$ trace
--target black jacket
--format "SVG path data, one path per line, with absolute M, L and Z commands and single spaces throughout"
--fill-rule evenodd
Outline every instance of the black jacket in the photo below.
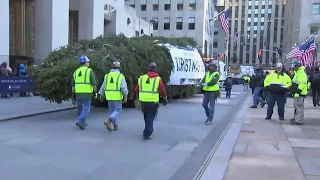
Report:
M 262 73 L 258 73 L 255 75 L 256 76 L 251 79 L 252 85 L 253 88 L 260 87 L 264 87 L 264 80 L 265 78 L 263 74 Z

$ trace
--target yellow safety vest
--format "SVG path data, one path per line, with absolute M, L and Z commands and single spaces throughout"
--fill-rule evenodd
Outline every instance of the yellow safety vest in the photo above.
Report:
M 308 91 L 307 78 L 307 77 L 304 78 L 303 76 L 299 76 L 303 74 L 303 73 L 305 74 L 304 70 L 299 70 L 301 71 L 296 72 L 294 77 L 292 81 L 294 82 L 292 83 L 295 83 L 298 87 L 299 88 L 299 84 L 304 84 L 304 88 L 302 89 L 299 90 L 302 90 L 300 94 L 303 95 L 307 95 Z
M 219 85 L 217 82 L 215 85 L 209 86 L 204 86 L 203 89 L 205 91 L 218 91 L 219 89 Z M 215 75 L 220 74 L 217 72 L 213 72 L 210 76 L 210 72 L 207 72 L 205 78 L 205 83 L 209 83 Z M 219 78 L 218 81 L 219 83 L 220 76 L 217 78 Z
M 111 72 L 107 74 L 106 74 L 104 78 L 105 86 L 105 94 L 106 100 L 112 100 L 119 101 L 123 99 L 123 95 L 121 92 L 121 84 L 124 77 L 120 72 Z
M 144 76 L 140 76 L 138 80 L 139 88 L 139 100 L 142 102 L 155 102 L 155 103 L 159 102 L 159 93 L 158 89 L 159 87 L 159 83 L 161 79 L 160 77 L 149 78 L 149 76 L 147 75 L 142 75 Z
M 91 85 L 90 76 L 92 69 L 84 66 L 82 66 L 75 71 L 73 75 L 74 76 L 75 88 L 75 93 L 92 93 L 93 91 L 93 86 Z

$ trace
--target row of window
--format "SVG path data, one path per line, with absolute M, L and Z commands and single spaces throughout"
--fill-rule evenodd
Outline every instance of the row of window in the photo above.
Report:
M 141 0 L 141 6 L 140 4 L 141 11 L 146 11 L 147 9 L 147 1 L 149 5 L 151 1 L 151 0 Z M 152 7 L 153 11 L 159 11 L 159 0 L 153 0 L 152 3 Z M 164 10 L 168 11 L 171 10 L 171 0 L 165 0 L 164 5 Z M 177 10 L 178 10 L 182 11 L 184 8 L 183 0 L 177 0 L 177 2 L 176 6 Z M 189 10 L 196 10 L 196 0 L 189 0 Z M 137 0 L 130 0 L 129 5 L 134 8 L 135 8 L 135 1 Z
M 163 29 L 166 30 L 170 30 L 172 28 L 171 25 L 170 19 L 169 17 L 165 17 L 163 21 Z M 177 17 L 176 20 L 176 30 L 182 30 L 183 28 L 183 17 Z M 191 30 L 195 30 L 195 17 L 189 17 L 188 20 L 188 29 Z M 158 30 L 159 26 L 158 18 L 152 18 L 153 22 L 153 30 Z M 147 19 L 145 18 L 141 18 L 145 20 Z

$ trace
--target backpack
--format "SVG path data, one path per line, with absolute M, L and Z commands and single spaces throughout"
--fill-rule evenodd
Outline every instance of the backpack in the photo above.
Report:
M 231 78 L 227 78 L 226 82 L 226 86 L 231 86 L 233 83 Z

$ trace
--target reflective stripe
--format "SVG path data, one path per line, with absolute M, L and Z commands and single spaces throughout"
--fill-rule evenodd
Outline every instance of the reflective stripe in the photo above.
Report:
M 283 82 L 279 83 L 274 82 L 274 77 L 276 76 L 273 76 L 277 73 L 273 73 L 272 76 L 272 80 L 271 84 L 275 84 L 284 86 L 284 76 L 282 77 L 281 75 L 282 79 L 282 81 Z
M 105 87 L 105 91 L 111 92 L 109 91 L 113 92 L 111 91 L 116 92 L 120 91 L 119 83 L 119 79 L 121 75 L 121 73 L 119 73 L 116 80 L 116 89 L 114 90 L 107 89 L 108 83 L 107 79 L 108 81 L 108 75 L 109 75 L 108 73 L 105 79 L 106 83 L 105 81 L 106 84 Z
M 297 74 L 296 78 L 294 83 L 299 84 L 308 84 L 304 82 L 299 83 L 298 80 L 299 75 L 305 72 L 301 72 Z
M 154 94 L 159 93 L 155 91 L 156 82 L 158 77 L 155 77 L 152 87 L 152 90 L 150 91 L 143 91 L 142 85 L 142 81 L 143 77 L 144 76 L 140 77 L 140 79 L 139 92 L 146 93 L 150 93 Z
M 89 82 L 87 82 L 87 76 L 89 68 L 86 68 L 84 76 L 84 82 L 75 82 L 75 84 L 90 84 L 91 86 L 91 83 Z M 74 74 L 74 78 L 76 81 L 76 71 Z

